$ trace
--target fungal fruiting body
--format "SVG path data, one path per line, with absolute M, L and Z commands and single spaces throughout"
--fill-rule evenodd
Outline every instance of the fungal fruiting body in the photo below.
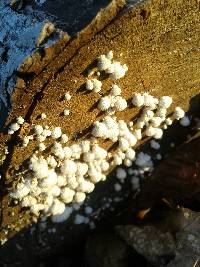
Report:
M 185 113 L 182 108 L 178 107 L 176 107 L 173 114 L 174 118 L 178 120 L 182 119 L 185 115 Z
M 131 121 L 127 123 L 123 120 L 118 118 L 114 113 L 123 111 L 128 107 L 128 103 L 123 96 L 123 91 L 117 84 L 113 84 L 107 94 L 100 97 L 98 104 L 98 109 L 106 114 L 100 120 L 96 120 L 93 124 L 91 132 L 91 139 L 81 141 L 73 143 L 69 138 L 62 130 L 60 126 L 36 125 L 30 126 L 30 129 L 34 133 L 23 137 L 22 147 L 27 147 L 29 143 L 35 141 L 37 145 L 38 150 L 31 155 L 26 171 L 14 190 L 10 194 L 11 197 L 20 201 L 23 207 L 29 207 L 31 212 L 38 216 L 41 215 L 47 217 L 51 215 L 53 222 L 61 222 L 67 219 L 75 208 L 78 202 L 78 208 L 83 203 L 88 193 L 92 192 L 98 182 L 106 180 L 106 176 L 111 166 L 118 166 L 123 163 L 128 168 L 128 172 L 131 177 L 132 188 L 135 190 L 139 189 L 140 183 L 140 179 L 144 178 L 144 173 L 152 170 L 154 164 L 150 153 L 141 151 L 136 153 L 136 149 L 139 141 L 144 137 L 154 138 L 150 141 L 151 148 L 158 151 L 160 147 L 158 140 L 163 137 L 163 131 L 172 123 L 174 119 L 180 120 L 181 125 L 188 126 L 190 121 L 183 110 L 179 107 L 176 107 L 172 117 L 167 117 L 167 109 L 172 105 L 172 98 L 168 96 L 164 96 L 157 98 L 146 92 L 133 94 L 131 107 L 141 108 L 141 115 L 136 122 Z M 101 55 L 97 61 L 97 67 L 100 77 L 102 71 L 108 74 L 110 79 L 115 81 L 124 77 L 128 69 L 126 65 L 113 61 L 113 52 L 111 51 L 105 55 Z M 86 82 L 86 89 L 92 93 L 99 93 L 102 87 L 102 82 L 95 78 L 89 77 Z M 115 183 L 114 188 L 116 192 L 120 192 L 124 181 L 127 177 L 127 173 L 121 166 L 117 168 L 116 175 L 119 182 Z M 18 130 L 24 122 L 23 117 L 18 117 L 16 121 L 10 127 L 7 133 L 12 134 Z M 99 141 L 109 140 L 116 145 L 116 149 L 108 153 L 101 145 Z M 88 221 L 84 218 L 77 216 L 74 223 L 78 224 Z M 64 99 L 70 101 L 71 97 L 69 93 L 65 93 Z M 69 109 L 64 109 L 64 115 L 69 115 Z M 156 158 L 159 160 L 163 157 L 157 152 Z M 88 208 L 86 212 L 89 214 L 93 211 Z M 44 120 L 46 116 L 42 115 Z
M 68 101 L 72 100 L 71 99 L 71 96 L 67 91 L 64 95 L 64 99 Z
M 190 121 L 189 117 L 185 116 L 180 119 L 180 124 L 185 127 L 189 126 L 190 125 Z
M 87 80 L 86 85 L 86 89 L 90 91 L 92 91 L 92 90 L 97 93 L 101 91 L 102 84 L 101 81 L 98 80 L 94 78 L 95 79 Z

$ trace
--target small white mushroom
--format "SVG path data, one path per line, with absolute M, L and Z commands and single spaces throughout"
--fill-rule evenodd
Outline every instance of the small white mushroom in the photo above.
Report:
M 75 196 L 74 197 L 74 201 L 78 203 L 80 203 L 84 201 L 86 197 L 85 193 L 81 192 L 76 192 Z
M 107 96 L 103 97 L 102 97 L 99 102 L 98 107 L 101 111 L 105 111 L 109 109 L 111 106 L 111 97 Z
M 56 127 L 52 130 L 51 135 L 53 139 L 58 139 L 60 136 L 61 138 L 62 132 L 60 127 Z
M 110 71 L 110 78 L 114 80 L 120 79 L 120 78 L 124 77 L 126 72 L 128 69 L 128 68 L 125 64 L 123 65 L 122 66 L 120 62 L 114 62 L 112 65 L 113 70 L 112 71 L 111 73 Z
M 121 191 L 122 187 L 119 183 L 115 183 L 114 186 L 115 191 L 117 192 Z
M 98 70 L 103 71 L 107 70 L 110 66 L 111 64 L 111 60 L 113 56 L 111 51 L 108 55 L 107 53 L 108 56 L 103 55 L 99 56 L 98 60 L 97 65 Z
M 66 221 L 70 216 L 73 211 L 72 207 L 68 207 L 66 206 L 64 211 L 62 211 L 64 212 L 58 215 L 51 216 L 51 218 L 52 222 L 56 223 L 60 223 Z
M 64 94 L 64 99 L 68 101 L 71 100 L 71 96 L 68 92 Z
M 185 115 L 185 113 L 183 109 L 179 107 L 176 107 L 174 110 L 173 117 L 178 120 L 184 117 Z
M 127 108 L 127 103 L 125 99 L 120 96 L 116 96 L 114 106 L 117 112 L 118 111 L 122 111 Z
M 121 88 L 117 85 L 113 85 L 111 88 L 111 95 L 116 96 L 121 95 Z
M 168 96 L 164 96 L 159 99 L 159 104 L 158 102 L 159 107 L 165 109 L 169 108 L 172 103 L 172 98 Z
M 150 142 L 151 148 L 152 148 L 156 150 L 160 149 L 160 144 L 154 140 L 151 140 Z
M 64 109 L 63 113 L 65 117 L 66 116 L 69 116 L 70 112 L 70 110 L 68 109 Z
M 38 146 L 39 151 L 43 151 L 47 148 L 46 147 L 44 143 L 40 143 Z
M 46 119 L 46 117 L 47 117 L 45 113 L 41 113 L 41 119 Z
M 188 116 L 184 116 L 181 120 L 180 118 L 180 124 L 185 127 L 189 126 L 190 124 L 190 120 Z
M 135 93 L 132 99 L 132 104 L 137 107 L 142 107 L 144 104 L 144 95 L 143 95 L 139 93 Z
M 17 123 L 21 125 L 24 123 L 24 118 L 21 116 L 20 115 L 17 119 Z
M 61 189 L 61 193 L 60 196 L 62 201 L 66 204 L 71 203 L 75 194 L 75 191 L 68 188 L 69 187 L 63 187 L 65 188 Z

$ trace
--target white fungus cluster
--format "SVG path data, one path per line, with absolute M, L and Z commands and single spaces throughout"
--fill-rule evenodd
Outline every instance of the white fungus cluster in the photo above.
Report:
M 9 128 L 8 130 L 8 134 L 13 135 L 11 134 L 15 134 L 13 133 L 19 130 L 21 125 L 23 125 L 24 122 L 24 118 L 20 116 L 18 118 L 17 116 L 16 122 L 12 123 Z
M 132 162 L 135 158 L 135 153 L 134 148 L 139 140 L 143 137 L 151 137 L 155 139 L 161 139 L 163 135 L 163 130 L 165 130 L 168 126 L 172 124 L 172 120 L 166 117 L 167 115 L 167 110 L 172 103 L 172 98 L 168 96 L 164 96 L 159 99 L 152 96 L 147 93 L 139 94 L 141 93 L 135 93 L 132 99 L 132 102 L 135 106 L 143 108 L 142 116 L 137 120 L 135 127 L 133 129 L 133 122 L 128 124 L 122 120 L 117 121 L 117 117 L 110 115 L 106 116 L 100 121 L 95 121 L 92 131 L 93 136 L 98 138 L 105 139 L 109 139 L 113 142 L 118 142 L 118 148 L 116 152 L 113 156 L 113 165 L 119 165 L 123 163 L 127 166 L 131 166 Z M 112 95 L 112 92 L 116 90 L 116 94 L 121 93 L 120 88 L 116 85 L 111 88 L 111 94 L 107 96 L 101 98 L 98 107 L 102 110 L 108 110 L 112 107 L 112 102 L 117 96 Z M 151 147 L 155 149 L 159 149 L 159 144 L 155 141 L 151 141 Z
M 93 79 L 88 79 L 86 82 L 86 89 L 90 91 L 93 91 L 97 93 L 101 91 L 102 84 L 103 83 L 95 78 Z
M 99 76 L 102 71 L 106 72 L 112 80 L 117 80 L 125 76 L 125 74 L 128 69 L 128 68 L 125 64 L 123 65 L 122 66 L 120 62 L 113 61 L 113 53 L 114 52 L 110 51 L 105 55 L 100 55 L 97 62 L 97 75 Z M 93 91 L 97 93 L 101 91 L 102 86 L 102 82 L 95 78 L 91 78 L 93 79 L 87 79 L 86 84 L 86 89 L 90 91 Z M 125 100 L 119 97 L 116 100 L 116 106 L 119 106 L 119 108 L 125 105 Z M 112 103 L 111 99 L 106 98 L 102 104 L 104 110 L 104 106 L 108 106 L 110 101 Z M 89 74 L 93 74 L 94 72 L 93 71 Z M 110 107 L 112 104 L 110 103 Z
M 153 163 L 151 157 L 151 156 L 146 153 L 142 152 L 139 152 L 136 158 L 135 163 L 135 164 L 141 168 L 142 167 L 144 171 L 149 171 L 149 169 L 153 167 Z
M 108 111 L 108 113 L 115 113 L 115 111 L 122 111 L 127 108 L 127 103 L 126 99 L 124 99 L 121 95 L 121 89 L 119 86 L 115 85 L 114 84 L 111 88 L 111 91 L 109 95 L 101 97 L 100 102 L 99 100 L 98 108 L 102 111 Z
M 128 68 L 125 63 L 123 66 L 120 62 L 112 61 L 113 57 L 113 53 L 114 52 L 110 51 L 105 55 L 103 55 L 99 56 L 97 64 L 97 68 L 99 72 L 104 71 L 109 74 L 109 76 L 112 80 L 116 80 L 120 79 L 125 76 L 126 72 L 128 69 Z M 92 79 L 88 79 L 86 82 L 86 89 L 90 91 L 94 91 L 95 93 L 99 93 L 101 90 L 102 84 L 103 83 L 95 78 Z M 117 106 L 118 104 L 120 109 L 120 106 L 124 105 L 124 101 L 122 98 L 118 98 L 116 105 Z
M 68 137 L 64 134 L 63 135 L 60 127 L 55 127 L 49 135 L 53 140 L 61 138 L 62 142 L 54 142 L 49 155 L 45 157 L 41 154 L 35 153 L 30 159 L 27 173 L 16 186 L 16 190 L 11 193 L 11 197 L 18 199 L 23 207 L 29 207 L 32 213 L 38 215 L 41 213 L 46 216 L 53 216 L 51 220 L 55 221 L 62 220 L 70 215 L 70 210 L 65 206 L 73 202 L 81 203 L 85 200 L 86 194 L 91 192 L 95 189 L 95 184 L 106 179 L 105 172 L 109 169 L 109 164 L 107 160 L 107 151 L 102 148 L 97 144 L 94 144 L 90 141 L 83 141 L 79 144 L 73 144 L 70 146 L 63 145 L 68 141 Z M 42 135 L 46 128 L 39 125 L 34 126 L 35 133 L 34 137 L 36 140 Z M 45 151 L 46 147 L 44 143 L 39 142 L 38 146 L 39 152 Z
M 122 89 L 114 83 L 108 95 L 101 97 L 98 104 L 98 108 L 102 111 L 109 112 L 99 121 L 95 121 L 91 132 L 93 136 L 91 139 L 68 145 L 69 137 L 63 132 L 60 126 L 52 127 L 40 125 L 33 125 L 31 129 L 33 133 L 28 136 L 24 136 L 22 142 L 23 147 L 27 147 L 31 140 L 36 141 L 38 150 L 31 155 L 27 169 L 16 186 L 16 188 L 9 196 L 20 201 L 23 207 L 29 207 L 32 213 L 38 216 L 41 214 L 46 217 L 51 216 L 54 222 L 60 222 L 65 220 L 69 217 L 77 203 L 81 204 L 85 199 L 87 193 L 91 193 L 94 189 L 96 183 L 106 180 L 106 174 L 111 166 L 117 166 L 123 164 L 129 168 L 128 172 L 131 177 L 132 186 L 135 190 L 139 188 L 140 180 L 144 175 L 144 173 L 152 170 L 153 166 L 153 162 L 151 157 L 148 153 L 140 152 L 136 154 L 135 149 L 139 141 L 144 137 L 154 138 L 149 142 L 152 149 L 159 150 L 161 145 L 156 140 L 163 138 L 163 131 L 172 123 L 174 119 L 179 120 L 181 125 L 188 126 L 191 122 L 180 107 L 176 107 L 171 118 L 167 116 L 167 109 L 172 105 L 172 98 L 168 96 L 163 96 L 159 99 L 147 93 L 135 93 L 132 98 L 132 104 L 137 107 L 141 108 L 142 113 L 139 119 L 134 124 L 133 121 L 127 123 L 123 120 L 117 118 L 114 114 L 117 111 L 123 111 L 128 107 L 127 102 L 121 95 Z M 105 55 L 101 55 L 98 59 L 97 68 L 99 72 L 104 71 L 109 74 L 110 78 L 114 80 L 122 78 L 128 69 L 126 65 L 122 65 L 118 62 L 113 62 L 113 52 L 111 51 Z M 86 89 L 90 91 L 99 92 L 102 86 L 102 82 L 95 78 L 86 80 Z M 97 139 L 110 140 L 117 145 L 116 151 L 109 153 L 100 146 Z M 120 166 L 117 170 L 116 176 L 119 180 L 114 187 L 117 192 L 121 191 L 121 185 L 128 174 Z M 23 117 L 18 117 L 16 122 L 12 124 L 9 129 L 9 133 L 11 134 L 18 130 L 24 122 Z M 84 217 L 78 216 L 74 219 L 76 224 L 85 223 L 88 219 Z M 64 98 L 69 101 L 71 97 L 69 93 L 65 93 Z M 63 115 L 69 115 L 69 110 L 65 109 Z M 156 157 L 159 161 L 162 157 L 158 152 Z M 132 169 L 133 162 L 138 169 Z M 86 212 L 90 213 L 93 211 L 89 210 Z
M 132 102 L 134 106 L 138 107 L 143 108 L 143 112 L 141 116 L 138 120 L 136 125 L 140 130 L 144 129 L 144 136 L 156 138 L 154 139 L 161 139 L 163 135 L 163 130 L 167 129 L 168 126 L 172 124 L 172 120 L 173 119 L 165 117 L 167 116 L 167 109 L 171 106 L 172 102 L 172 98 L 168 96 L 163 96 L 159 99 L 152 96 L 147 93 L 135 93 L 132 99 Z M 172 116 L 176 119 L 178 119 L 178 117 L 177 112 L 175 112 L 177 116 Z M 180 113 L 179 111 L 179 115 L 180 117 Z
M 133 123 L 131 122 L 129 123 L 130 129 L 132 129 L 134 134 L 138 140 L 145 136 L 150 137 L 157 139 L 161 139 L 163 134 L 163 130 L 167 129 L 167 127 L 173 123 L 173 119 L 180 120 L 180 124 L 183 126 L 190 126 L 190 121 L 189 117 L 185 116 L 185 112 L 179 107 L 176 107 L 172 116 L 173 118 L 167 117 L 167 109 L 171 106 L 172 102 L 172 98 L 168 96 L 164 96 L 159 99 L 152 96 L 147 93 L 135 93 L 132 99 L 132 104 L 137 107 L 144 108 L 141 116 L 136 123 L 136 127 L 133 131 Z M 139 152 L 134 158 L 134 167 L 126 165 L 130 167 L 127 171 L 119 167 L 116 172 L 116 176 L 120 181 L 120 183 L 124 183 L 124 180 L 127 176 L 126 172 L 129 174 L 132 187 L 134 191 L 140 189 L 140 181 L 144 179 L 146 172 L 152 172 L 154 164 L 151 155 L 143 152 Z M 150 143 L 151 148 L 158 150 L 160 149 L 160 144 L 156 140 L 152 139 Z M 163 156 L 159 153 L 156 153 L 154 160 L 161 160 Z M 115 184 L 115 191 L 120 191 L 120 184 Z
M 119 185 L 118 183 L 114 185 L 115 191 L 119 192 L 121 190 L 120 187 L 125 181 L 127 177 L 128 179 L 129 177 L 129 181 L 132 187 L 132 190 L 135 191 L 140 190 L 140 184 L 145 178 L 147 173 L 148 175 L 152 172 L 154 164 L 154 163 L 150 155 L 146 153 L 142 152 L 139 152 L 135 157 L 134 166 L 129 166 L 129 168 L 123 169 L 122 167 L 118 167 L 116 170 L 116 177 L 119 181 Z M 156 160 L 160 160 L 161 155 L 157 154 Z
M 128 69 L 128 68 L 125 64 L 123 65 L 122 66 L 120 62 L 112 61 L 113 57 L 113 53 L 114 52 L 110 51 L 105 55 L 103 55 L 99 56 L 98 60 L 97 67 L 99 71 L 104 71 L 109 74 L 110 78 L 114 80 L 117 80 L 125 76 L 125 74 Z
M 152 96 L 147 93 L 139 94 L 141 93 L 135 93 L 132 99 L 132 102 L 134 106 L 139 107 L 146 106 L 144 107 L 149 107 L 151 109 L 155 109 L 155 108 L 159 101 L 158 100 L 158 99 Z
M 135 152 L 133 148 L 136 144 L 137 140 L 136 136 L 132 133 L 125 122 L 126 121 L 120 120 L 118 122 L 116 117 L 106 116 L 101 122 L 97 121 L 94 124 L 94 126 L 92 130 L 92 134 L 96 137 L 98 137 L 104 139 L 109 139 L 113 141 L 113 142 L 117 142 L 118 140 L 119 145 L 117 150 L 115 154 L 113 156 L 113 164 L 116 165 L 120 165 L 123 161 L 125 165 L 129 166 L 130 165 L 131 165 L 135 157 Z

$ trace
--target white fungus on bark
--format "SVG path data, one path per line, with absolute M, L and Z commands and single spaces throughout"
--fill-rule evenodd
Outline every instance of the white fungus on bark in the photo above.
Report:
M 9 128 L 8 130 L 8 134 L 12 135 L 12 134 L 20 129 L 20 124 L 16 123 L 12 123 Z
M 39 151 L 43 151 L 47 148 L 46 147 L 44 143 L 40 143 L 38 146 Z
M 61 137 L 62 133 L 61 128 L 60 127 L 56 127 L 52 130 L 51 134 L 52 138 L 57 139 L 60 137 Z
M 66 134 L 62 134 L 61 137 L 61 142 L 65 144 L 66 143 L 67 143 L 69 139 L 67 135 Z
M 41 119 L 46 119 L 46 117 L 47 117 L 45 113 L 41 113 Z
M 110 91 L 111 95 L 116 96 L 121 95 L 122 90 L 121 89 L 118 85 L 114 84 L 111 88 L 111 93 Z
M 111 106 L 112 100 L 110 96 L 104 96 L 106 97 L 102 97 L 99 102 L 98 107 L 101 111 L 105 111 L 109 109 Z
M 172 103 L 172 98 L 168 96 L 162 96 L 159 100 L 158 106 L 161 108 L 166 109 L 170 107 Z
M 144 95 L 139 93 L 135 93 L 132 99 L 132 104 L 137 107 L 142 107 L 144 104 Z
M 117 96 L 115 99 L 114 108 L 115 106 L 116 111 L 122 111 L 126 109 L 127 107 L 127 103 L 125 99 L 120 96 Z
M 68 101 L 72 100 L 71 99 L 71 96 L 68 92 L 64 94 L 64 99 Z
M 65 116 L 69 116 L 70 114 L 70 110 L 68 109 L 64 109 L 63 114 Z
M 17 117 L 17 123 L 20 125 L 22 125 L 24 122 L 25 121 L 23 117 L 22 116 L 18 116 L 20 117 Z
M 44 129 L 43 130 L 43 126 L 39 125 L 36 125 L 34 128 L 36 135 L 41 135 L 42 134 Z
M 110 56 L 104 55 L 99 56 L 97 64 L 97 69 L 98 67 L 99 71 L 106 71 L 109 67 L 110 69 L 112 57 L 110 53 Z
M 63 212 L 64 213 L 58 214 L 60 215 L 55 215 L 51 216 L 51 218 L 52 222 L 56 223 L 60 223 L 66 221 L 70 216 L 73 211 L 72 207 L 68 207 L 66 206 Z
M 126 72 L 128 69 L 128 68 L 125 64 L 123 65 L 122 66 L 120 62 L 115 62 L 111 65 L 111 69 L 109 70 L 110 76 L 111 79 L 116 80 L 120 79 L 125 76 Z
M 120 79 L 125 76 L 125 74 L 128 69 L 128 68 L 125 63 L 123 66 L 120 62 L 112 61 L 113 57 L 113 52 L 111 51 L 104 55 L 100 55 L 98 59 L 97 66 L 98 70 L 100 71 L 104 71 L 109 74 L 109 77 L 114 80 L 116 80 Z
M 23 140 L 22 141 L 22 145 L 23 147 L 27 147 L 29 143 L 30 140 L 33 140 L 33 135 L 29 135 L 31 136 L 24 136 Z
M 185 113 L 183 109 L 179 107 L 176 107 L 174 110 L 173 117 L 178 120 L 179 120 L 185 116 Z
M 99 121 L 95 121 L 91 132 L 92 136 L 90 139 L 73 143 L 68 142 L 68 136 L 62 133 L 61 127 L 51 127 L 47 125 L 31 125 L 32 135 L 22 137 L 22 143 L 24 147 L 28 146 L 30 140 L 36 140 L 39 150 L 31 155 L 27 169 L 21 180 L 17 184 L 16 189 L 9 195 L 14 199 L 19 200 L 24 207 L 29 207 L 31 212 L 38 216 L 41 214 L 45 216 L 51 216 L 52 222 L 62 222 L 68 219 L 73 210 L 75 210 L 75 206 L 80 207 L 86 198 L 86 194 L 91 193 L 95 188 L 96 183 L 106 180 L 106 175 L 112 165 L 114 167 L 123 164 L 129 168 L 128 172 L 131 177 L 131 183 L 134 190 L 140 189 L 140 178 L 144 177 L 145 172 L 152 170 L 154 164 L 151 155 L 140 151 L 136 155 L 135 148 L 139 140 L 146 136 L 154 138 L 150 143 L 151 148 L 156 150 L 160 149 L 160 144 L 155 139 L 161 139 L 163 136 L 163 129 L 172 124 L 172 119 L 180 120 L 181 126 L 188 126 L 191 122 L 180 107 L 175 108 L 172 118 L 167 117 L 167 109 L 172 105 L 172 98 L 169 96 L 163 96 L 159 99 L 147 93 L 135 93 L 132 97 L 132 104 L 137 107 L 142 108 L 142 114 L 135 124 L 134 120 L 128 123 L 113 114 L 117 111 L 121 112 L 127 108 L 128 104 L 125 98 L 121 96 L 122 90 L 118 85 L 113 84 L 107 95 L 100 98 L 98 105 L 99 110 L 106 112 L 106 116 L 102 117 Z M 123 78 L 128 69 L 126 65 L 119 62 L 113 61 L 113 52 L 109 51 L 108 53 L 99 57 L 97 61 L 97 68 L 99 72 L 105 71 L 113 81 Z M 127 176 L 126 170 L 119 166 L 116 171 L 116 177 L 119 181 L 113 185 L 116 191 L 120 191 Z M 86 89 L 90 91 L 99 92 L 103 86 L 101 81 L 91 77 L 86 80 Z M 115 152 L 109 152 L 98 143 L 99 139 L 107 140 L 108 139 L 117 146 Z M 23 117 L 18 117 L 15 122 L 10 125 L 8 133 L 12 134 L 19 129 L 24 122 Z M 88 222 L 88 218 L 77 214 L 75 221 L 76 224 L 84 223 Z M 69 101 L 71 97 L 69 93 L 65 93 L 64 98 Z M 84 212 L 89 215 L 93 209 L 88 207 Z M 163 157 L 158 153 L 153 159 L 159 160 Z M 49 141 L 49 148 L 46 149 L 46 137 Z M 45 119 L 45 113 L 41 113 L 41 118 Z M 91 76 L 96 72 L 92 71 Z M 134 170 L 133 162 L 136 166 Z
M 167 118 L 165 121 L 165 123 L 167 126 L 172 125 L 173 122 L 171 118 Z
M 90 91 L 92 91 L 92 90 L 97 93 L 101 91 L 102 84 L 103 83 L 95 78 L 94 79 L 88 80 L 86 82 L 86 89 Z

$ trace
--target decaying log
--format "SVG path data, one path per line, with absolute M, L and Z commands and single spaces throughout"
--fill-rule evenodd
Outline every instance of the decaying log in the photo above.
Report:
M 96 119 L 103 118 L 96 107 L 100 94 L 85 94 L 84 87 L 86 79 L 85 74 L 100 54 L 113 50 L 115 59 L 128 65 L 129 69 L 125 78 L 118 82 L 123 91 L 123 95 L 126 99 L 130 99 L 134 92 L 147 92 L 158 97 L 165 95 L 173 96 L 174 103 L 172 109 L 176 106 L 180 106 L 187 110 L 192 107 L 190 102 L 191 98 L 199 93 L 200 64 L 199 59 L 199 4 L 195 0 L 188 2 L 181 0 L 151 1 L 137 6 L 126 13 L 120 15 L 110 22 L 125 1 L 116 1 L 98 15 L 96 19 L 85 29 L 73 38 L 66 36 L 52 47 L 45 49 L 45 58 L 40 54 L 35 55 L 24 63 L 20 69 L 21 77 L 18 81 L 13 94 L 13 108 L 6 122 L 5 127 L 9 125 L 15 117 L 20 115 L 25 118 L 27 128 L 38 121 L 38 116 L 43 112 L 48 116 L 44 124 L 55 125 L 62 125 L 64 131 L 73 139 L 83 139 L 88 134 L 88 130 Z M 9 148 L 1 168 L 2 176 L 1 228 L 0 233 L 1 239 L 11 239 L 5 245 L 0 256 L 14 246 L 14 237 L 21 242 L 22 249 L 21 253 L 17 252 L 10 257 L 10 263 L 17 257 L 19 261 L 23 259 L 24 249 L 32 256 L 45 254 L 52 249 L 59 249 L 61 245 L 61 236 L 66 242 L 79 240 L 82 234 L 86 232 L 84 227 L 78 230 L 74 229 L 70 221 L 63 225 L 55 226 L 57 233 L 52 239 L 45 229 L 41 230 L 39 225 L 35 225 L 35 232 L 31 235 L 29 230 L 23 232 L 23 229 L 31 224 L 33 219 L 29 212 L 21 210 L 20 206 L 14 206 L 7 194 L 13 183 L 14 175 L 24 161 L 29 158 L 36 144 L 26 150 L 19 145 L 19 135 L 15 135 L 10 139 L 5 132 L 0 135 L 1 145 Z M 64 118 L 60 115 L 64 108 L 64 104 L 60 100 L 67 90 L 73 97 L 68 106 L 73 116 Z M 118 117 L 128 121 L 137 115 L 138 110 L 133 107 L 121 113 Z M 105 78 L 102 93 L 108 92 L 111 82 Z M 101 193 L 99 199 L 97 191 L 94 199 L 97 203 L 104 193 L 102 185 L 97 185 Z M 193 187 L 198 184 L 194 177 Z M 105 147 L 109 148 L 111 143 L 106 143 Z M 29 238 L 33 244 L 27 245 Z M 174 131 L 169 133 L 173 137 Z M 30 250 L 33 245 L 35 250 Z

